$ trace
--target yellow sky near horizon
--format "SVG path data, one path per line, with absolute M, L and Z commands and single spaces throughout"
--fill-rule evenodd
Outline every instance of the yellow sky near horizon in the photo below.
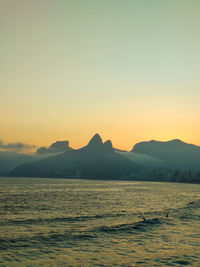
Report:
M 0 55 L 2 59 L 0 63 L 1 72 L 0 99 L 0 123 L 1 131 L 0 138 L 4 143 L 15 142 L 21 142 L 38 146 L 47 146 L 57 140 L 69 140 L 72 147 L 78 148 L 86 144 L 95 133 L 99 133 L 104 140 L 111 139 L 115 147 L 130 150 L 136 142 L 153 139 L 163 141 L 179 138 L 186 142 L 200 145 L 200 110 L 199 106 L 200 92 L 200 79 L 199 75 L 200 67 L 200 20 L 199 15 L 200 1 L 173 0 L 165 1 L 156 0 L 148 1 L 113 0 L 107 1 L 76 0 L 72 1 L 53 1 L 49 0 L 39 1 L 10 0 L 6 1 L 2 0 L 0 13 L 1 21 L 1 35 L 2 39 Z

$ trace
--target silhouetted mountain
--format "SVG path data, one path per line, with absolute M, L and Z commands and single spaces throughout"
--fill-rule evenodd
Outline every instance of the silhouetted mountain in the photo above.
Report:
M 136 144 L 131 152 L 124 152 L 114 149 L 110 140 L 103 143 L 99 134 L 95 134 L 86 146 L 76 150 L 69 148 L 69 141 L 63 141 L 54 143 L 46 150 L 55 152 L 47 153 L 38 153 L 33 156 L 24 155 L 20 155 L 21 159 L 9 165 L 11 161 L 7 160 L 7 166 L 15 168 L 9 174 L 10 176 L 29 177 L 52 177 L 100 179 L 119 179 L 155 181 L 189 182 L 200 183 L 200 147 L 185 143 L 177 139 L 166 142 L 151 141 L 147 142 L 143 142 Z M 25 161 L 29 162 L 16 166 Z M 63 148 L 66 152 L 60 152 Z M 0 158 L 0 168 L 1 166 L 1 156 Z M 55 151 L 59 151 L 56 155 Z
M 102 140 L 99 134 L 95 134 L 89 142 L 87 146 L 87 147 L 94 146 L 98 146 L 102 145 Z
M 68 150 L 72 150 L 73 149 L 69 147 L 69 141 L 56 141 L 56 142 L 51 144 L 48 148 L 44 147 L 40 147 L 36 152 L 38 154 L 51 153 L 55 153 L 64 152 Z
M 47 157 L 51 157 L 52 155 L 51 153 L 39 154 L 29 155 L 31 154 L 24 154 L 16 152 L 4 151 L 0 151 L 0 176 L 4 176 L 7 175 L 15 168 L 20 165 L 24 163 L 42 159 Z M 55 155 L 54 153 L 53 155 Z
M 97 134 L 89 141 L 88 145 L 80 149 L 76 150 L 67 151 L 61 154 L 35 162 L 27 163 L 20 166 L 14 169 L 10 174 L 12 176 L 37 177 L 60 177 L 71 178 L 69 177 L 78 178 L 101 179 L 120 179 L 134 177 L 139 170 L 138 166 L 128 159 L 122 156 L 113 149 L 111 141 L 107 141 L 103 144 L 101 137 Z
M 133 152 L 123 152 L 117 151 L 119 154 L 125 157 L 141 166 L 141 168 L 155 168 L 162 167 L 166 166 L 166 164 L 165 160 L 160 159 L 155 157 L 144 154 L 141 154 Z
M 164 166 L 170 168 L 174 168 L 182 170 L 189 170 L 196 171 L 200 170 L 200 147 L 198 146 L 182 142 L 181 140 L 176 139 L 171 141 L 163 142 L 153 140 L 148 142 L 141 142 L 136 144 L 133 148 L 132 152 L 139 154 L 147 155 L 156 158 L 165 162 Z
M 13 169 L 22 164 L 31 160 L 32 160 L 32 156 L 24 154 L 16 153 L 18 152 L 1 151 L 0 154 L 0 174 L 1 176 L 6 175 Z

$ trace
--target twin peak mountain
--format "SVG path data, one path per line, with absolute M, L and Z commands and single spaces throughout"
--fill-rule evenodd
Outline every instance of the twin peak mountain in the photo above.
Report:
M 102 139 L 99 134 L 95 134 L 89 142 L 88 145 L 78 150 L 95 150 L 103 152 L 114 152 L 114 149 L 110 140 L 107 140 L 107 141 L 103 143 Z M 39 148 L 36 153 L 39 154 L 52 153 L 56 153 L 70 151 L 75 150 L 70 147 L 69 146 L 69 141 L 56 141 L 55 143 L 51 144 L 48 148 L 44 147 Z
M 32 162 L 29 162 L 21 165 L 14 169 L 10 174 L 11 176 L 32 177 L 45 177 L 72 178 L 107 179 L 119 179 L 130 174 L 138 169 L 135 163 L 126 158 L 115 151 L 110 140 L 103 142 L 99 134 L 95 134 L 92 138 L 87 145 L 79 149 L 73 149 L 68 146 L 65 146 L 65 151 L 61 153 Z M 48 148 L 44 148 L 48 151 L 49 149 L 52 150 L 52 145 Z M 55 144 L 54 147 L 55 150 Z
M 174 174 L 177 170 L 185 172 L 180 174 L 181 179 L 185 181 L 190 178 L 190 172 L 188 171 L 198 172 L 199 174 L 195 174 L 195 179 L 200 179 L 200 147 L 190 144 L 185 143 L 177 139 L 165 142 L 159 142 L 154 140 L 147 142 L 141 142 L 136 144 L 130 152 L 125 151 L 121 151 L 113 147 L 110 140 L 103 142 L 99 134 L 95 134 L 86 146 L 79 149 L 70 148 L 68 141 L 58 141 L 52 144 L 47 148 L 44 147 L 37 150 L 34 161 L 24 163 L 18 166 L 9 173 L 9 176 L 30 177 L 46 177 L 69 178 L 109 179 L 152 179 L 153 180 L 160 179 L 161 176 L 171 181 L 179 178 L 176 173 Z M 181 178 L 185 175 L 184 179 Z
M 103 142 L 99 134 L 95 134 L 89 142 L 87 146 L 82 149 L 90 149 L 88 150 L 93 149 L 91 150 L 95 149 L 99 150 L 103 152 L 103 151 L 108 152 L 114 152 L 113 145 L 112 147 L 112 142 L 109 140 L 107 140 L 107 141 L 103 143 Z

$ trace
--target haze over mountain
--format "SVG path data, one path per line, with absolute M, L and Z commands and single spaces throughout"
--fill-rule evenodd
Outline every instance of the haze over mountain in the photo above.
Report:
M 38 160 L 49 157 L 50 157 L 56 154 L 55 153 L 51 153 L 35 154 L 29 154 L 21 153 L 10 151 L 0 151 L 0 176 L 4 176 L 7 175 L 15 168 L 20 165 L 24 163 Z M 58 152 L 57 154 L 59 154 Z
M 5 150 L 4 151 L 0 151 L 0 174 L 1 176 L 6 175 L 15 168 L 20 165 L 24 163 L 34 161 L 53 156 L 53 155 L 62 153 L 63 152 L 68 150 L 72 150 L 69 146 L 69 141 L 55 141 L 57 142 L 51 144 L 48 148 L 42 147 L 37 150 L 35 154 L 19 153 L 25 148 L 35 148 L 35 146 L 31 146 L 26 144 L 18 143 L 14 143 L 4 144 L 1 140 L 0 143 L 0 148 Z
M 68 150 L 72 150 L 73 149 L 69 147 L 69 141 L 67 140 L 65 141 L 56 141 L 56 142 L 51 144 L 48 148 L 44 147 L 39 147 L 41 148 L 37 149 L 36 153 L 38 154 L 51 153 L 57 153 L 64 152 Z
M 192 170 L 199 171 L 200 169 L 200 147 L 192 144 L 185 143 L 178 139 L 174 139 L 174 140 L 163 142 L 152 140 L 148 142 L 141 142 L 136 144 L 133 148 L 131 152 L 133 152 L 142 155 L 146 155 L 160 160 L 164 163 L 163 166 L 183 170 Z
M 146 154 L 141 154 L 133 152 L 121 151 L 117 151 L 119 154 L 140 165 L 142 169 L 143 168 L 155 168 L 162 167 L 166 166 L 166 164 L 165 160 L 161 159 L 151 156 L 150 156 Z
M 31 160 L 32 160 L 33 157 L 31 155 L 23 154 L 15 152 L 4 151 L 0 151 L 0 176 L 6 175 L 13 169 L 22 164 Z
M 86 146 L 79 149 L 73 149 L 69 147 L 69 141 L 57 141 L 53 143 L 47 148 L 43 147 L 38 149 L 34 155 L 28 155 L 16 153 L 4 152 L 0 153 L 0 175 L 5 175 L 9 173 L 9 176 L 34 177 L 52 177 L 75 178 L 102 179 L 122 179 L 139 180 L 168 181 L 173 181 L 200 182 L 200 147 L 195 145 L 185 143 L 177 139 L 165 142 L 156 141 L 142 142 L 136 144 L 130 152 L 114 149 L 110 140 L 103 142 L 99 134 L 95 134 Z

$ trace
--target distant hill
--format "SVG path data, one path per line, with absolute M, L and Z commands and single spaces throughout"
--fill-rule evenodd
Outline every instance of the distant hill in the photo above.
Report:
M 101 179 L 126 179 L 132 177 L 137 174 L 139 170 L 139 166 L 135 163 L 128 159 L 118 153 L 113 149 L 111 141 L 107 141 L 103 143 L 101 138 L 97 133 L 89 142 L 87 146 L 77 150 L 69 150 L 65 152 L 55 156 L 34 162 L 30 162 L 22 165 L 16 168 L 10 172 L 10 176 L 33 177 L 51 177 L 78 178 Z
M 5 176 L 9 174 L 12 170 L 18 166 L 23 164 L 24 163 L 40 160 L 60 154 L 66 151 L 70 151 L 74 149 L 69 147 L 69 141 L 65 140 L 67 141 L 57 141 L 51 144 L 48 148 L 44 147 L 40 147 L 36 152 L 35 154 L 27 154 L 18 152 L 8 151 L 0 151 L 0 176 Z
M 190 144 L 185 143 L 177 139 L 165 142 L 161 142 L 153 140 L 148 142 L 141 142 L 136 144 L 133 148 L 131 152 L 124 151 L 113 148 L 111 141 L 109 140 L 103 143 L 99 134 L 95 134 L 87 145 L 79 149 L 71 149 L 68 141 L 55 142 L 43 151 L 39 151 L 34 156 L 20 154 L 16 153 L 12 155 L 11 154 L 6 158 L 4 153 L 4 160 L 2 161 L 0 152 L 0 175 L 7 174 L 9 169 L 9 176 L 22 177 L 44 177 L 100 179 L 122 179 L 131 180 L 162 181 L 200 183 L 200 147 Z M 64 149 L 65 152 L 59 152 Z
M 49 157 L 56 154 L 49 153 L 41 154 L 25 154 L 16 152 L 4 151 L 0 151 L 0 176 L 6 176 L 15 168 L 20 165 L 24 163 L 35 161 Z M 59 154 L 61 153 L 58 153 L 55 155 Z
M 0 152 L 0 176 L 3 176 L 8 174 L 11 170 L 24 163 L 32 160 L 32 156 L 30 155 L 23 154 L 15 152 L 1 151 Z
M 142 168 L 152 168 L 165 167 L 166 165 L 166 164 L 165 160 L 161 159 L 151 156 L 145 154 L 141 154 L 133 152 L 129 152 L 117 151 L 119 154 L 123 156 L 136 163 Z
M 163 166 L 170 168 L 173 168 L 182 170 L 186 170 L 199 171 L 200 169 L 200 147 L 195 145 L 182 142 L 181 140 L 176 139 L 171 141 L 163 142 L 153 140 L 148 142 L 142 142 L 138 143 L 133 147 L 132 152 L 142 155 L 146 155 L 155 158 L 164 162 L 166 163 Z
M 36 152 L 36 154 L 40 154 L 53 153 L 58 153 L 68 151 L 73 149 L 69 147 L 69 141 L 65 140 L 67 141 L 56 141 L 56 142 L 51 144 L 48 148 L 44 147 L 40 147 Z

